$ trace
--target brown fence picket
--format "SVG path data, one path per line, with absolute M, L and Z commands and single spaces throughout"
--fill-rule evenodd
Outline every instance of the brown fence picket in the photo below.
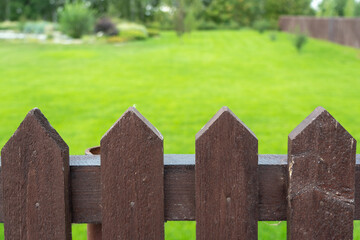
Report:
M 353 239 L 353 224 L 355 205 L 354 201 L 355 179 L 356 140 L 323 108 L 318 107 L 298 126 L 289 134 L 288 151 L 288 170 L 289 174 L 288 199 L 288 239 L 294 240 L 313 239 Z
M 103 239 L 130 239 L 134 240 L 139 239 L 164 239 L 164 197 L 163 180 L 164 176 L 163 153 L 163 138 L 159 132 L 134 108 L 129 108 L 104 136 L 101 141 L 101 176 L 102 198 L 102 229 Z
M 27 115 L 17 130 L 4 147 L 1 153 L 2 169 L 1 174 L 2 180 L 4 220 L 5 228 L 5 239 L 35 239 L 39 240 L 58 239 L 71 239 L 71 220 L 70 215 L 68 190 L 69 172 L 69 150 L 67 145 L 56 131 L 51 126 L 39 109 L 33 109 Z
M 227 107 L 223 107 L 196 135 L 196 156 L 195 177 L 196 199 L 196 233 L 197 239 L 257 239 L 258 201 L 258 175 L 257 171 L 258 163 L 258 142 L 256 137 Z

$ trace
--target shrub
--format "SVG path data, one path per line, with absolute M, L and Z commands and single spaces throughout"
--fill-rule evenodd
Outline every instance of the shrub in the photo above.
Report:
M 256 30 L 260 33 L 264 33 L 265 31 L 270 29 L 271 25 L 270 27 L 270 22 L 264 19 L 260 20 L 258 20 L 254 22 L 253 27 Z
M 120 23 L 122 24 L 118 24 L 117 26 L 120 31 L 120 36 L 128 39 L 129 40 L 145 40 L 148 36 L 148 32 L 145 26 L 139 24 L 133 23 Z
M 272 41 L 276 41 L 277 39 L 277 33 L 273 31 L 269 34 L 269 39 Z
M 128 29 L 130 30 L 125 30 L 121 31 L 121 37 L 123 37 L 129 40 L 145 40 L 148 36 L 147 32 L 142 31 L 137 29 Z
M 298 52 L 300 53 L 302 50 L 307 41 L 307 36 L 304 34 L 300 32 L 295 35 L 293 43 Z
M 123 43 L 127 41 L 128 41 L 128 39 L 124 37 L 116 36 L 111 36 L 107 38 L 107 42 L 110 43 Z
M 184 23 L 185 31 L 186 32 L 190 33 L 191 32 L 197 28 L 197 20 L 195 15 L 195 11 L 192 9 L 190 9 L 186 14 L 184 19 Z
M 18 24 L 17 22 L 5 21 L 4 22 L 0 22 L 0 30 L 17 30 L 18 28 Z
M 115 24 L 108 18 L 104 17 L 97 20 L 95 27 L 95 31 L 96 33 L 101 32 L 108 36 L 113 36 L 118 35 L 119 32 Z
M 224 25 L 224 27 L 225 29 L 236 30 L 240 28 L 240 26 L 237 22 L 233 21 L 230 21 L 230 22 Z
M 80 2 L 76 2 L 72 3 L 67 3 L 64 8 L 60 13 L 60 27 L 63 32 L 71 37 L 76 38 L 81 38 L 85 34 L 92 32 L 94 21 L 94 15 L 92 11 L 87 6 Z
M 156 37 L 160 35 L 160 31 L 158 29 L 150 28 L 148 30 L 147 28 L 148 36 L 151 37 Z
M 22 32 L 27 33 L 41 34 L 45 33 L 46 22 L 25 22 L 25 24 L 23 26 Z
M 120 34 L 122 31 L 133 30 L 138 30 L 143 32 L 147 34 L 147 30 L 145 26 L 140 24 L 129 22 L 124 22 L 117 24 L 117 28 L 120 30 Z
M 206 21 L 205 20 L 201 21 L 198 25 L 198 29 L 201 30 L 216 30 L 218 28 L 217 24 L 212 21 Z

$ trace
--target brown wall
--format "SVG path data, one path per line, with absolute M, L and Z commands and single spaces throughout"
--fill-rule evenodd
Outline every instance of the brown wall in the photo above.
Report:
M 308 17 L 282 16 L 279 20 L 279 26 L 282 31 L 291 32 L 301 31 L 311 37 L 322 39 L 334 42 L 340 44 L 360 48 L 360 18 L 328 18 Z

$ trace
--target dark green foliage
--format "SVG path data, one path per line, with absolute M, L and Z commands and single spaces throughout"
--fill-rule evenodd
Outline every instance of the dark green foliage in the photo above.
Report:
M 208 21 L 202 20 L 202 21 L 198 23 L 198 29 L 201 30 L 214 30 L 218 29 L 218 25 L 212 21 Z
M 360 17 L 360 2 L 357 2 L 355 6 L 354 16 L 359 17 Z
M 128 29 L 126 30 L 122 30 L 120 36 L 128 40 L 128 41 L 135 40 L 146 40 L 148 37 L 148 33 L 145 31 L 138 29 Z
M 113 36 L 118 35 L 119 32 L 116 26 L 112 21 L 111 19 L 106 17 L 101 17 L 103 18 L 98 19 L 95 25 L 95 31 L 96 33 L 101 32 L 108 36 Z
M 298 52 L 300 53 L 302 50 L 307 41 L 307 36 L 304 34 L 300 32 L 298 33 L 294 36 L 294 38 L 293 43 Z
M 62 9 L 67 2 L 69 3 L 79 1 L 88 6 L 96 16 L 102 16 L 106 15 L 152 26 L 152 23 L 157 23 L 156 28 L 169 30 L 175 29 L 180 36 L 183 32 L 189 32 L 195 29 L 207 30 L 216 29 L 238 29 L 241 27 L 253 26 L 256 21 L 260 19 L 267 19 L 270 23 L 272 29 L 273 27 L 271 22 L 277 22 L 280 15 L 310 15 L 315 13 L 310 6 L 311 0 L 29 0 L 0 0 L 0 19 L 7 19 L 18 20 L 22 17 L 31 20 L 38 20 L 59 21 L 58 9 Z M 324 2 L 330 1 L 334 1 L 334 8 L 341 17 L 344 11 L 344 7 L 347 0 L 324 0 Z
M 70 3 L 66 4 L 64 8 L 60 13 L 60 26 L 62 31 L 71 37 L 76 38 L 81 38 L 85 34 L 89 33 L 93 31 L 94 21 L 94 15 L 92 10 L 87 7 L 87 6 L 80 2 L 76 2 L 74 3 Z
M 346 7 L 348 0 L 323 0 L 319 6 L 319 14 L 317 15 L 324 16 L 328 16 L 326 17 L 334 16 L 338 16 L 343 17 L 341 16 L 346 16 Z
M 139 21 L 144 23 L 150 15 L 151 17 L 153 13 L 153 8 L 157 6 L 160 2 L 161 1 L 149 0 L 109 0 L 109 8 L 111 7 L 112 11 L 112 15 L 114 15 L 114 17 L 118 17 L 132 21 Z M 150 6 L 150 10 L 148 10 L 149 8 Z
M 270 40 L 272 41 L 276 41 L 277 39 L 277 33 L 273 31 L 274 32 L 270 32 L 269 37 Z
M 160 31 L 157 29 L 152 28 L 148 28 L 147 30 L 149 38 L 150 37 L 156 37 L 160 35 Z
M 256 30 L 260 33 L 264 33 L 265 31 L 270 29 L 271 27 L 270 22 L 268 20 L 262 19 L 263 20 L 258 20 L 254 22 L 253 27 Z

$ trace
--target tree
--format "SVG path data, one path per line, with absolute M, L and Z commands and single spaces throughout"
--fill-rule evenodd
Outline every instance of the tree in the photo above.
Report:
M 355 13 L 355 1 L 353 0 L 347 0 L 344 11 L 344 16 L 349 17 L 354 17 Z
M 359 17 L 360 17 L 360 2 L 356 2 L 355 6 L 354 15 L 354 16 Z
M 323 0 L 323 1 L 319 6 L 319 10 L 320 14 L 318 15 L 322 16 L 327 17 L 337 16 L 336 9 L 336 5 L 335 0 Z
M 278 19 L 280 15 L 309 15 L 311 14 L 311 10 L 310 3 L 311 5 L 311 0 L 266 0 L 264 4 L 265 12 L 265 18 L 269 19 L 276 20 Z
M 347 0 L 323 0 L 323 1 L 319 6 L 319 16 L 333 17 L 336 16 L 345 16 L 345 7 L 347 3 Z
M 182 0 L 177 0 L 176 3 L 176 9 L 174 15 L 174 27 L 178 37 L 181 37 L 185 32 L 185 18 L 184 1 Z

